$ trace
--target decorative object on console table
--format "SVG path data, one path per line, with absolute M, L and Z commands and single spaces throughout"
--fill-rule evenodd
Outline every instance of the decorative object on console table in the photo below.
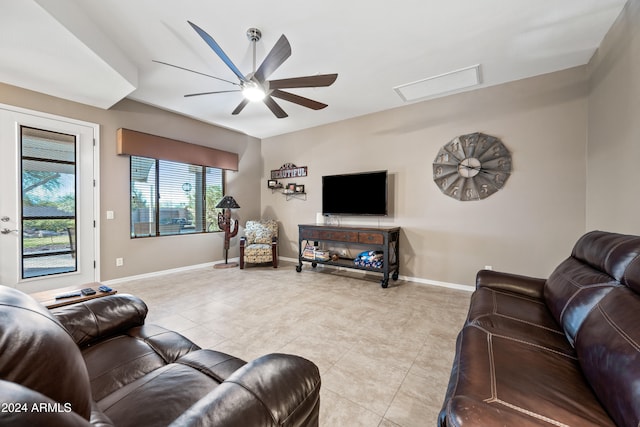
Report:
M 498 138 L 477 132 L 456 137 L 440 149 L 433 163 L 433 179 L 443 193 L 457 200 L 464 201 L 481 200 L 493 194 L 503 187 L 511 172 L 511 156 L 508 150 Z
M 241 208 L 232 196 L 224 196 L 222 200 L 216 205 L 216 208 L 223 208 L 224 213 L 218 213 L 218 226 L 225 232 L 224 242 L 225 260 L 224 264 L 220 263 L 214 265 L 214 268 L 230 268 L 237 267 L 239 263 L 228 263 L 228 252 L 230 244 L 230 238 L 236 236 L 238 232 L 238 221 L 231 218 L 231 209 L 236 209 Z
M 307 260 L 315 260 L 315 256 L 316 246 L 311 245 L 307 244 L 302 252 L 302 257 Z
M 330 254 L 328 250 L 316 250 L 315 253 L 315 260 L 322 261 L 329 261 L 330 257 Z

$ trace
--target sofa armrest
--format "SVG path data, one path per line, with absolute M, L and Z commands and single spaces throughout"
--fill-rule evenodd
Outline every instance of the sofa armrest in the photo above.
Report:
M 509 292 L 517 294 L 521 294 L 536 298 L 542 298 L 546 279 L 519 275 L 489 270 L 480 270 L 476 276 L 476 290 L 482 287 Z
M 148 311 L 146 304 L 140 298 L 127 294 L 115 294 L 53 309 L 51 312 L 72 336 L 77 345 L 81 347 L 100 339 L 134 327 L 143 325 Z
M 317 365 L 299 356 L 280 354 L 269 354 L 256 359 L 234 372 L 229 378 L 192 406 L 172 423 L 171 426 L 207 426 L 214 425 L 218 427 L 243 425 L 248 426 L 318 426 L 320 386 L 321 382 Z

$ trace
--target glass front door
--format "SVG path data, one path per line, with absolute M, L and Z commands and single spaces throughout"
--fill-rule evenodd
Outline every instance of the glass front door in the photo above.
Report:
M 0 284 L 17 288 L 29 293 L 62 287 L 79 286 L 97 281 L 99 277 L 97 266 L 98 242 L 96 215 L 97 209 L 97 193 L 95 177 L 97 173 L 97 149 L 94 142 L 100 133 L 98 125 L 8 106 L 0 105 L 0 228 Z

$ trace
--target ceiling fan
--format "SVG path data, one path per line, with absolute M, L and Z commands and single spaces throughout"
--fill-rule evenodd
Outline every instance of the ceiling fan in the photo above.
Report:
M 238 86 L 239 89 L 196 93 L 184 95 L 185 97 L 234 92 L 242 92 L 244 97 L 237 107 L 232 111 L 233 116 L 239 114 L 250 101 L 263 101 L 278 119 L 288 117 L 287 113 L 280 107 L 273 98 L 279 98 L 318 111 L 328 105 L 281 89 L 286 89 L 312 87 L 326 87 L 334 83 L 337 78 L 338 74 L 324 74 L 273 80 L 267 79 L 291 54 L 291 47 L 286 37 L 282 35 L 257 69 L 256 68 L 256 44 L 261 38 L 261 31 L 256 28 L 250 28 L 247 32 L 247 36 L 253 46 L 253 71 L 246 75 L 239 70 L 212 37 L 194 23 L 187 21 L 197 33 L 239 79 L 238 83 L 168 63 L 154 60 L 156 62 L 223 81 Z

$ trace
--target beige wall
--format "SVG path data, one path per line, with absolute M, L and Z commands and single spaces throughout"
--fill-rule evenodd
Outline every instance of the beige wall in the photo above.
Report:
M 106 111 L 0 84 L 0 103 L 12 105 L 101 124 L 101 254 L 102 280 L 106 280 L 197 264 L 222 259 L 222 236 L 218 234 L 131 240 L 129 236 L 128 201 L 128 160 L 115 155 L 115 129 L 123 127 L 236 152 L 240 155 L 240 172 L 229 174 L 228 193 L 234 195 L 243 208 L 235 212 L 242 222 L 258 216 L 276 218 L 281 222 L 281 255 L 297 258 L 297 223 L 312 223 L 321 208 L 321 175 L 383 169 L 391 173 L 391 214 L 384 218 L 343 218 L 343 224 L 401 225 L 401 275 L 425 281 L 472 284 L 477 269 L 493 264 L 495 269 L 546 277 L 556 264 L 567 256 L 574 242 L 583 232 L 594 228 L 640 234 L 635 171 L 640 161 L 640 45 L 640 0 L 631 0 L 587 68 L 586 66 L 417 104 L 260 141 L 256 139 L 127 100 Z M 443 195 L 433 183 L 431 164 L 439 148 L 455 136 L 479 130 L 501 138 L 513 155 L 513 173 L 503 190 L 480 202 L 458 202 Z M 266 188 L 269 171 L 289 162 L 309 167 L 309 176 L 291 181 L 306 185 L 307 200 L 289 199 Z M 106 209 L 115 211 L 116 219 L 108 222 L 104 217 Z M 125 257 L 125 267 L 115 268 L 115 257 Z M 230 256 L 237 256 L 237 239 L 233 240 Z
M 321 212 L 321 175 L 385 169 L 391 174 L 391 215 L 385 218 L 346 218 L 341 222 L 377 225 L 396 225 L 401 227 L 401 275 L 425 280 L 472 285 L 477 270 L 488 264 L 499 270 L 545 276 L 570 253 L 572 245 L 585 229 L 585 200 L 587 92 L 586 68 L 580 67 L 560 72 L 411 105 L 316 128 L 263 140 L 262 210 L 264 215 L 277 218 L 282 224 L 281 255 L 297 258 L 297 223 L 315 223 L 316 212 Z M 513 173 L 502 190 L 482 201 L 460 202 L 443 195 L 432 180 L 432 163 L 440 147 L 456 136 L 478 131 L 500 137 L 513 154 Z M 291 181 L 304 184 L 308 193 L 307 200 L 287 199 L 265 188 L 269 171 L 287 162 L 309 167 L 309 176 Z
M 638 173 L 640 169 L 640 0 L 630 0 L 589 64 L 591 74 L 588 119 L 588 132 L 589 138 L 587 180 L 587 229 L 601 229 L 640 235 L 640 222 L 637 215 L 640 210 L 640 197 Z
M 0 84 L 0 103 L 100 124 L 100 203 L 101 209 L 100 248 L 101 280 L 107 280 L 199 264 L 223 259 L 223 237 L 222 233 L 162 237 L 158 238 L 130 239 L 129 226 L 129 157 L 116 156 L 116 130 L 121 127 L 239 153 L 239 172 L 227 172 L 227 194 L 234 195 L 241 208 L 233 213 L 241 219 L 254 217 L 260 213 L 260 191 L 257 184 L 262 174 L 260 158 L 260 140 L 187 118 L 130 100 L 124 100 L 108 110 L 104 110 Z M 229 257 L 238 257 L 238 239 L 233 239 Z M 107 209 L 115 212 L 115 220 L 105 220 Z M 115 267 L 115 261 L 118 256 L 124 258 L 124 267 Z

